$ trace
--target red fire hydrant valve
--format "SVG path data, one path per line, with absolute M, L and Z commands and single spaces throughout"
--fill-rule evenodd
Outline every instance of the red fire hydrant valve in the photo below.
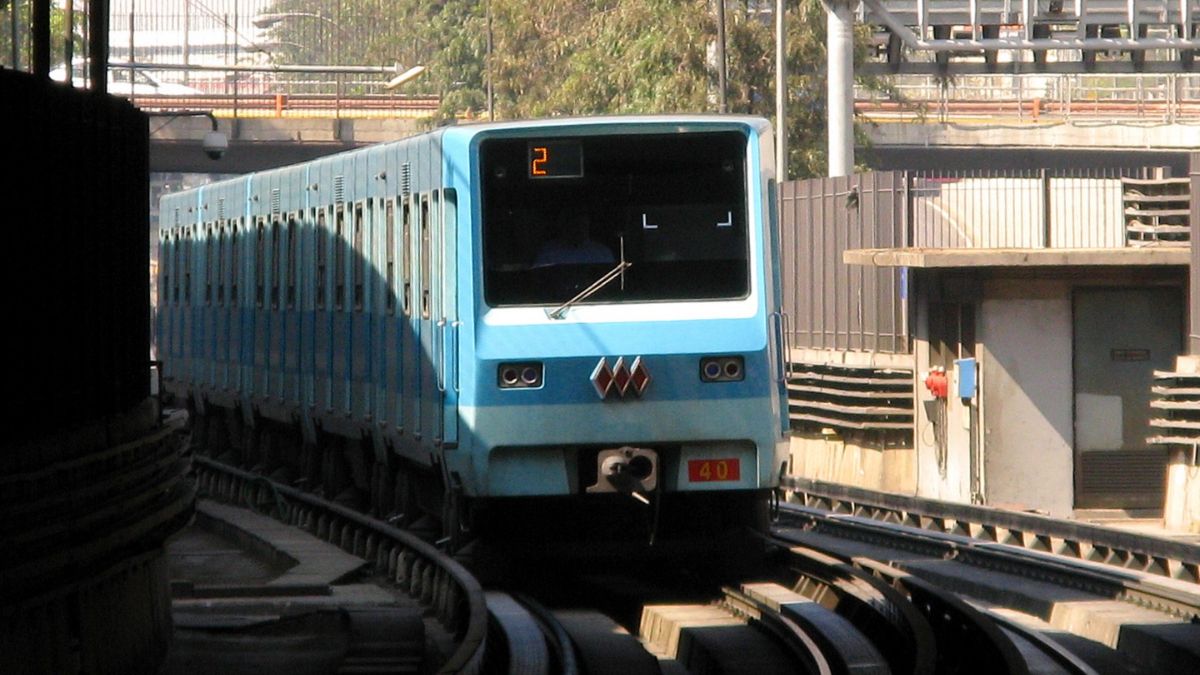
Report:
M 941 367 L 934 367 L 928 372 L 924 381 L 925 386 L 934 397 L 944 399 L 948 397 L 949 384 L 949 380 L 945 369 Z

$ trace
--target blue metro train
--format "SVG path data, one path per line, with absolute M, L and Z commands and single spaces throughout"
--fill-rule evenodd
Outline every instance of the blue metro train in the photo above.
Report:
M 167 195 L 161 201 L 157 344 L 167 390 L 187 402 L 208 445 L 376 513 L 409 519 L 422 512 L 437 514 L 453 537 L 508 504 L 532 511 L 583 509 L 581 514 L 674 505 L 683 521 L 712 518 L 728 524 L 761 508 L 780 476 L 786 456 L 785 327 L 780 313 L 771 130 L 766 120 L 723 115 L 564 119 L 459 126 Z

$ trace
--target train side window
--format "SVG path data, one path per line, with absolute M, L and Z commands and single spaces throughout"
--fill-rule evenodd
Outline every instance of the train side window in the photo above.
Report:
M 174 275 L 173 269 L 174 251 L 172 244 L 171 232 L 167 231 L 160 249 L 160 264 L 162 272 L 160 279 L 161 286 L 160 297 L 160 302 L 166 304 L 170 304 L 172 300 L 172 283 Z
M 264 218 L 258 217 L 256 225 L 256 238 L 254 266 L 255 292 L 255 300 L 257 307 L 262 308 L 264 304 L 265 296 L 265 271 L 264 262 L 266 241 L 265 222 Z
M 217 259 L 215 268 L 216 280 L 216 302 L 218 306 L 224 306 L 225 289 L 227 246 L 227 223 L 223 220 L 218 222 L 216 247 L 217 253 Z
M 185 232 L 184 243 L 182 247 L 182 269 L 184 269 L 182 295 L 183 304 L 187 305 L 191 303 L 190 293 L 191 287 L 191 248 L 193 244 L 191 228 L 188 228 Z
M 327 269 L 327 248 L 326 213 L 323 208 L 317 211 L 317 222 L 315 231 L 316 241 L 316 307 L 324 310 L 326 303 Z
M 204 285 L 204 304 L 211 305 L 213 297 L 213 274 L 212 267 L 215 260 L 214 239 L 212 226 L 209 224 L 202 229 L 205 235 L 204 240 L 204 267 L 203 271 Z
M 286 299 L 286 305 L 288 309 L 295 308 L 297 279 L 296 280 L 299 229 L 297 225 L 298 214 L 292 214 L 289 218 L 287 226 L 287 257 L 286 272 L 287 276 Z
M 394 315 L 396 303 L 395 282 L 395 199 L 386 200 L 384 221 L 386 230 L 385 242 L 386 310 L 389 315 Z
M 240 272 L 239 265 L 239 254 L 240 246 L 238 221 L 235 220 L 231 228 L 230 245 L 230 287 L 229 300 L 231 305 L 236 305 L 238 298 L 238 292 Z
M 344 230 L 345 222 L 345 209 L 343 204 L 339 204 L 336 208 L 335 220 L 334 253 L 334 308 L 341 311 L 344 307 L 345 293 L 345 234 Z
M 420 206 L 420 243 L 421 247 L 420 258 L 421 270 L 420 274 L 421 316 L 424 320 L 431 317 L 430 295 L 431 255 L 430 210 L 430 203 L 429 196 L 422 194 Z
M 281 248 L 280 236 L 281 238 L 281 223 L 277 220 L 273 220 L 271 227 L 271 259 L 270 268 L 271 272 L 270 276 L 271 284 L 271 309 L 279 309 L 280 293 Z
M 405 316 L 411 315 L 412 267 L 411 208 L 411 196 L 404 199 L 402 206 L 402 310 Z
M 354 206 L 353 239 L 353 252 L 355 256 L 353 270 L 353 306 L 356 311 L 363 311 L 365 298 L 364 278 L 367 253 L 365 243 L 364 208 L 363 203 L 359 202 Z

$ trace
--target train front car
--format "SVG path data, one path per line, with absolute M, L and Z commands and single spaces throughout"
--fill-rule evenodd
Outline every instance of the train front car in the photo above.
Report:
M 518 123 L 448 130 L 442 143 L 448 165 L 469 157 L 469 168 L 448 166 L 451 174 L 471 176 L 469 219 L 460 220 L 461 245 L 470 245 L 473 296 L 459 299 L 476 311 L 461 313 L 458 386 L 459 448 L 443 453 L 450 486 L 466 497 L 480 530 L 513 532 L 506 524 L 531 522 L 524 515 L 556 513 L 565 531 L 587 530 L 591 537 L 643 537 L 653 529 L 661 539 L 761 525 L 768 495 L 778 483 L 786 454 L 785 353 L 778 309 L 778 275 L 770 206 L 773 176 L 770 125 L 758 118 L 672 117 Z M 538 516 L 539 529 L 555 527 Z

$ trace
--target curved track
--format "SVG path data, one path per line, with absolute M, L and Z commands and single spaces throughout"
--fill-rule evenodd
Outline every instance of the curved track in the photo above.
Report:
M 210 495 L 268 513 L 279 520 L 305 530 L 366 560 L 429 610 L 456 638 L 457 648 L 438 669 L 439 673 L 480 673 L 486 646 L 487 616 L 483 592 L 477 580 L 460 564 L 416 536 L 360 513 L 293 488 L 276 483 L 260 476 L 197 455 L 195 459 L 200 487 Z
M 782 505 L 777 526 L 765 544 L 774 552 L 761 567 L 720 578 L 690 571 L 691 560 L 634 573 L 638 565 L 622 564 L 620 574 L 570 569 L 546 560 L 545 569 L 528 571 L 524 591 L 498 590 L 485 593 L 467 570 L 415 535 L 346 508 L 205 458 L 197 458 L 202 487 L 225 498 L 266 511 L 367 559 L 425 605 L 458 637 L 458 647 L 440 672 L 566 673 L 848 673 L 1121 673 L 1200 672 L 1200 586 L 1156 574 L 905 525 L 795 505 Z M 1033 540 L 1051 535 L 1029 527 L 1023 531 Z

